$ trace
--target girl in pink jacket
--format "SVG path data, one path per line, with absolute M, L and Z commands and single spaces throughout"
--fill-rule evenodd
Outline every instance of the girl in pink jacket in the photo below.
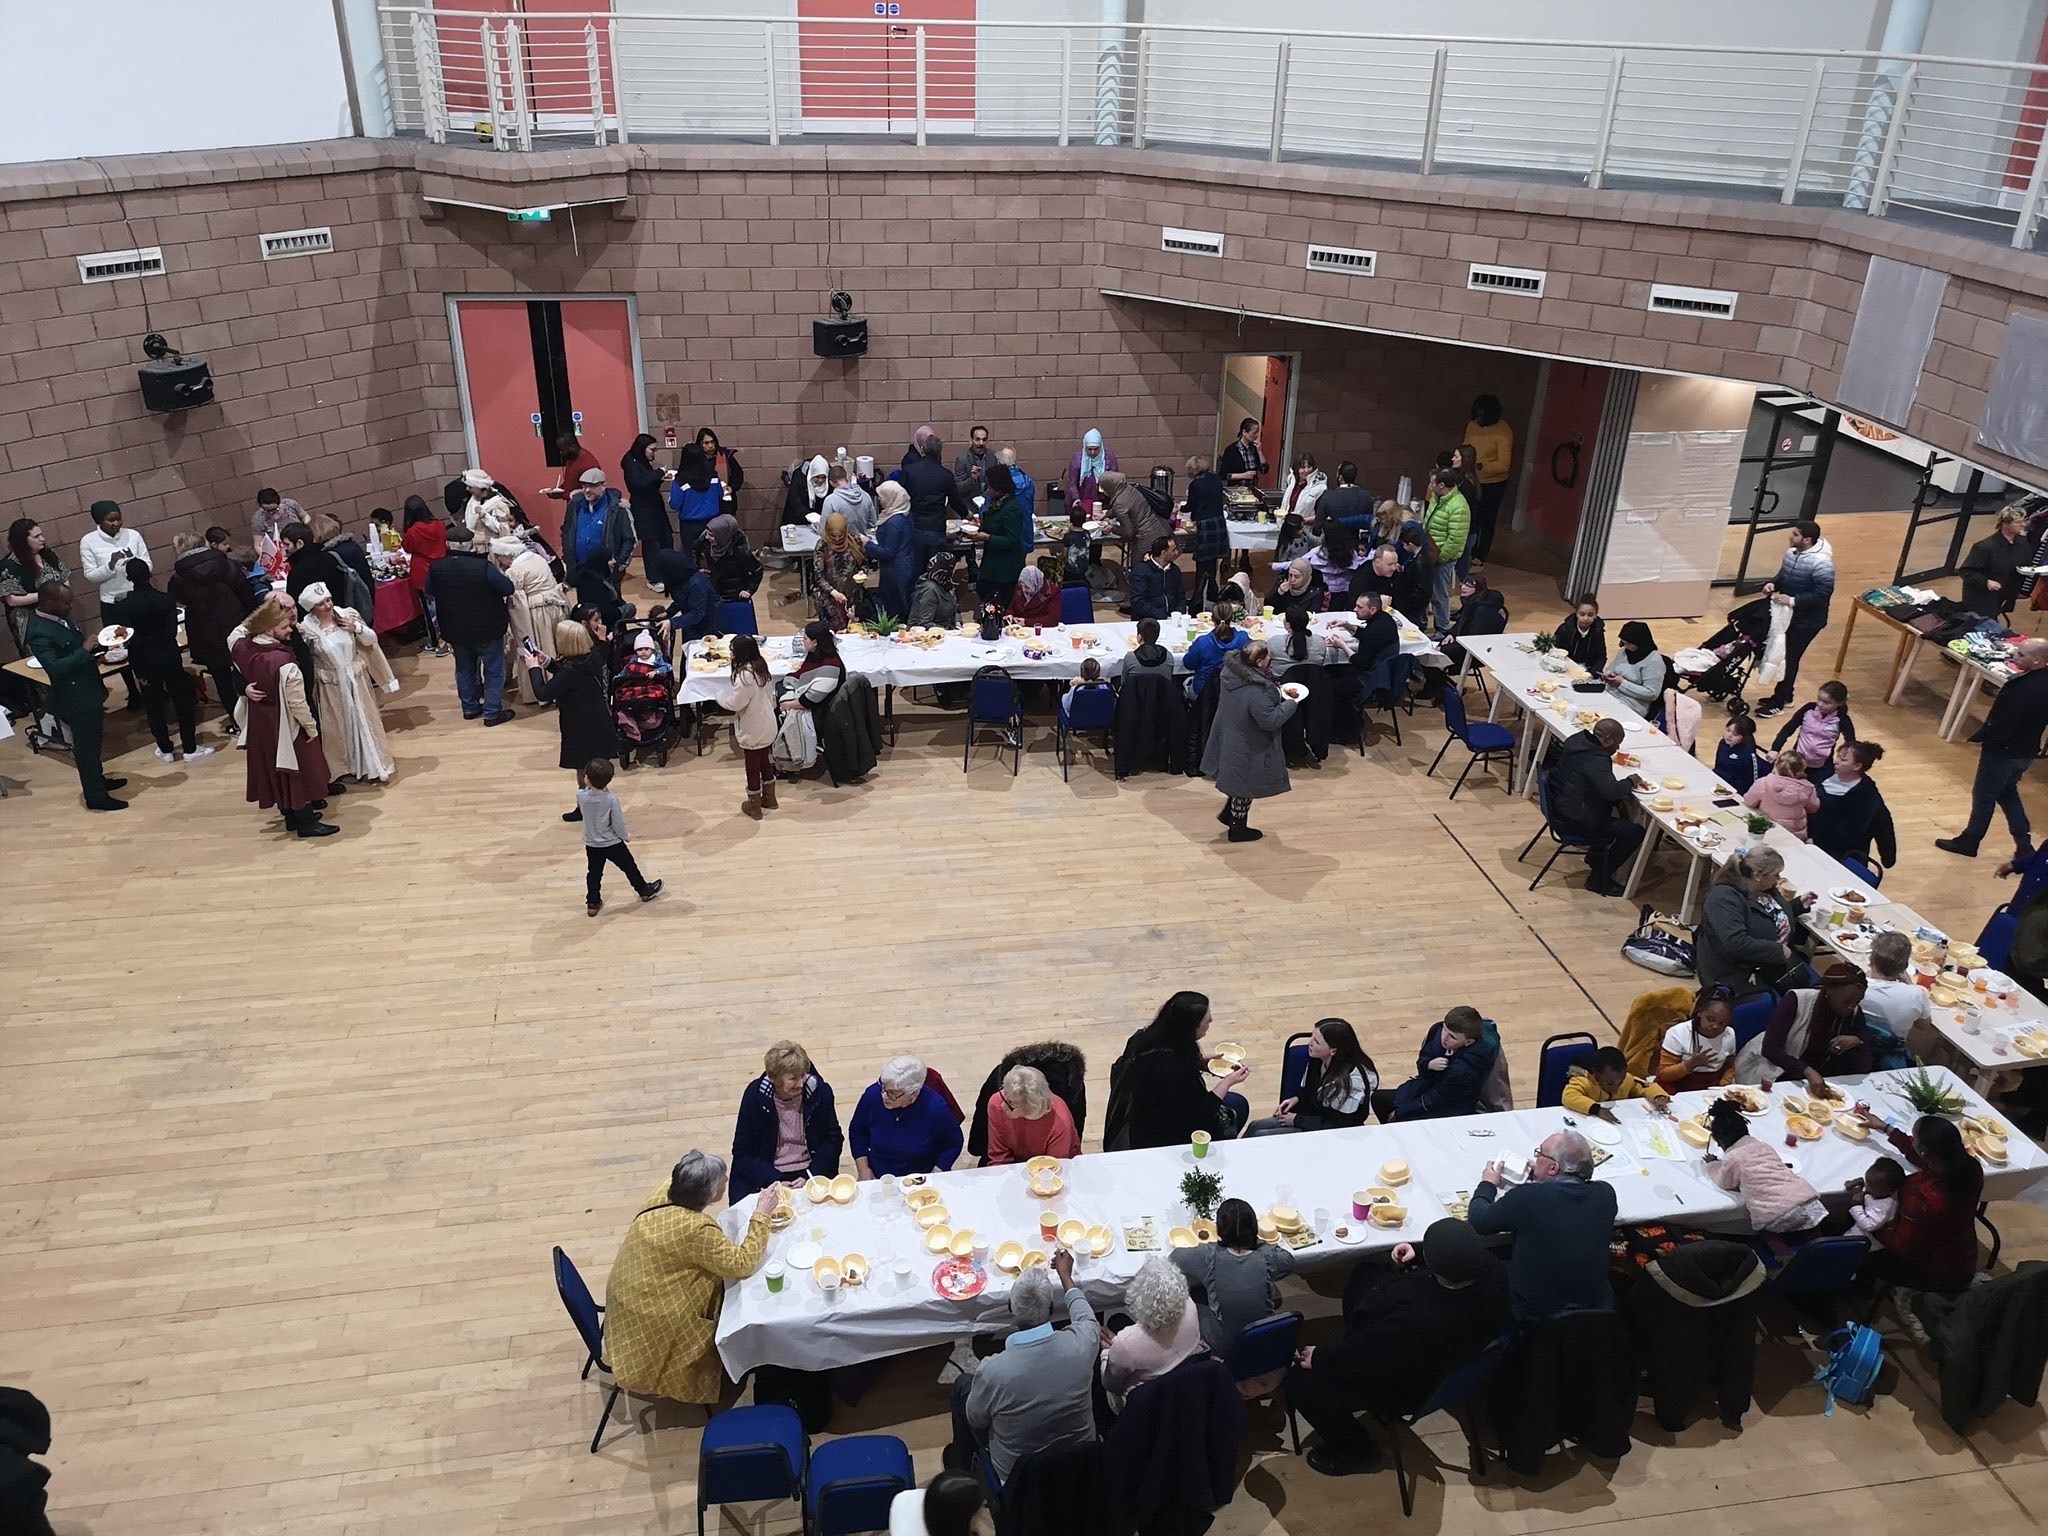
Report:
M 1828 1213 L 1813 1187 L 1785 1163 L 1777 1150 L 1749 1134 L 1747 1118 L 1733 1102 L 1719 1098 L 1709 1108 L 1709 1132 L 1720 1155 L 1708 1154 L 1704 1171 L 1716 1186 L 1739 1195 L 1753 1229 L 1764 1234 L 1806 1231 L 1826 1219 Z
M 1775 823 L 1803 841 L 1809 840 L 1808 818 L 1820 806 L 1818 792 L 1807 776 L 1808 769 L 1803 757 L 1795 750 L 1787 750 L 1775 758 L 1773 771 L 1755 782 L 1744 797 L 1744 803 L 1752 809 L 1760 810 Z

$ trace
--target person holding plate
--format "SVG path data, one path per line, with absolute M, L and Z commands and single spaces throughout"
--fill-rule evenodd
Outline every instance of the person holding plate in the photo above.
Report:
M 97 812 L 125 809 L 128 803 L 114 799 L 109 791 L 125 786 L 126 779 L 105 777 L 100 763 L 106 689 L 99 670 L 99 659 L 71 619 L 74 593 L 66 582 L 52 582 L 38 588 L 36 609 L 29 616 L 25 630 L 26 648 L 48 679 L 49 709 L 67 728 L 86 807 Z
M 1252 801 L 1288 793 L 1291 787 L 1281 732 L 1298 707 L 1297 699 L 1284 695 L 1267 670 L 1271 651 L 1265 641 L 1253 641 L 1241 650 L 1230 651 L 1221 665 L 1216 713 L 1207 738 L 1200 769 L 1226 797 L 1226 806 L 1217 818 L 1226 826 L 1230 843 L 1258 840 L 1264 833 L 1247 825 Z M 1200 641 L 1190 649 L 1189 662 L 1192 667 Z
M 215 749 L 197 745 L 197 694 L 191 675 L 185 670 L 178 635 L 178 605 L 171 595 L 153 588 L 151 567 L 143 560 L 130 560 L 125 573 L 131 585 L 128 593 L 102 607 L 102 619 L 132 631 L 125 645 L 141 693 L 159 761 L 169 763 L 175 759 L 166 710 L 175 713 L 179 730 L 178 746 L 187 761 L 211 756 Z

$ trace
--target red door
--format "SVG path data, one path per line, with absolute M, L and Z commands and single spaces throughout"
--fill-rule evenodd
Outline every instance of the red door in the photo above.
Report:
M 1289 467 L 1286 438 L 1287 409 L 1291 378 L 1292 359 L 1284 356 L 1269 356 L 1266 360 L 1266 376 L 1261 415 L 1261 447 L 1271 470 L 1257 482 L 1262 489 L 1276 490 Z
M 972 122 L 975 113 L 975 22 L 977 0 L 798 0 L 801 107 L 807 131 L 884 131 L 907 128 L 916 122 L 916 28 L 925 31 L 925 93 L 927 121 Z M 858 18 L 870 24 L 844 24 Z
M 545 521 L 543 490 L 556 484 L 562 459 L 554 445 L 561 432 L 575 430 L 611 476 L 640 428 L 639 391 L 634 368 L 631 309 L 624 299 L 499 300 L 457 299 L 455 312 L 470 430 L 481 466 L 514 491 L 531 516 Z

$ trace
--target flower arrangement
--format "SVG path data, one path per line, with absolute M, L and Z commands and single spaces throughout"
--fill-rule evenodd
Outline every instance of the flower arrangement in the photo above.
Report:
M 1212 1219 L 1222 1196 L 1222 1180 L 1219 1174 L 1195 1169 L 1184 1175 L 1179 1184 L 1180 1196 L 1194 1216 L 1204 1219 Z

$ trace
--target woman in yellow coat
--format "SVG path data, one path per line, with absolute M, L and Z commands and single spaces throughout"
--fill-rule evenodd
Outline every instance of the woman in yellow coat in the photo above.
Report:
M 715 1405 L 721 1394 L 722 1370 L 713 1344 L 726 1282 L 750 1276 L 764 1260 L 769 1235 L 768 1214 L 780 1197 L 774 1185 L 757 1197 L 744 1242 L 734 1245 L 706 1209 L 723 1197 L 727 1182 L 727 1163 L 715 1155 L 692 1149 L 676 1164 L 670 1178 L 652 1192 L 630 1223 L 607 1283 L 604 1343 L 616 1382 L 628 1392 L 696 1404 Z

